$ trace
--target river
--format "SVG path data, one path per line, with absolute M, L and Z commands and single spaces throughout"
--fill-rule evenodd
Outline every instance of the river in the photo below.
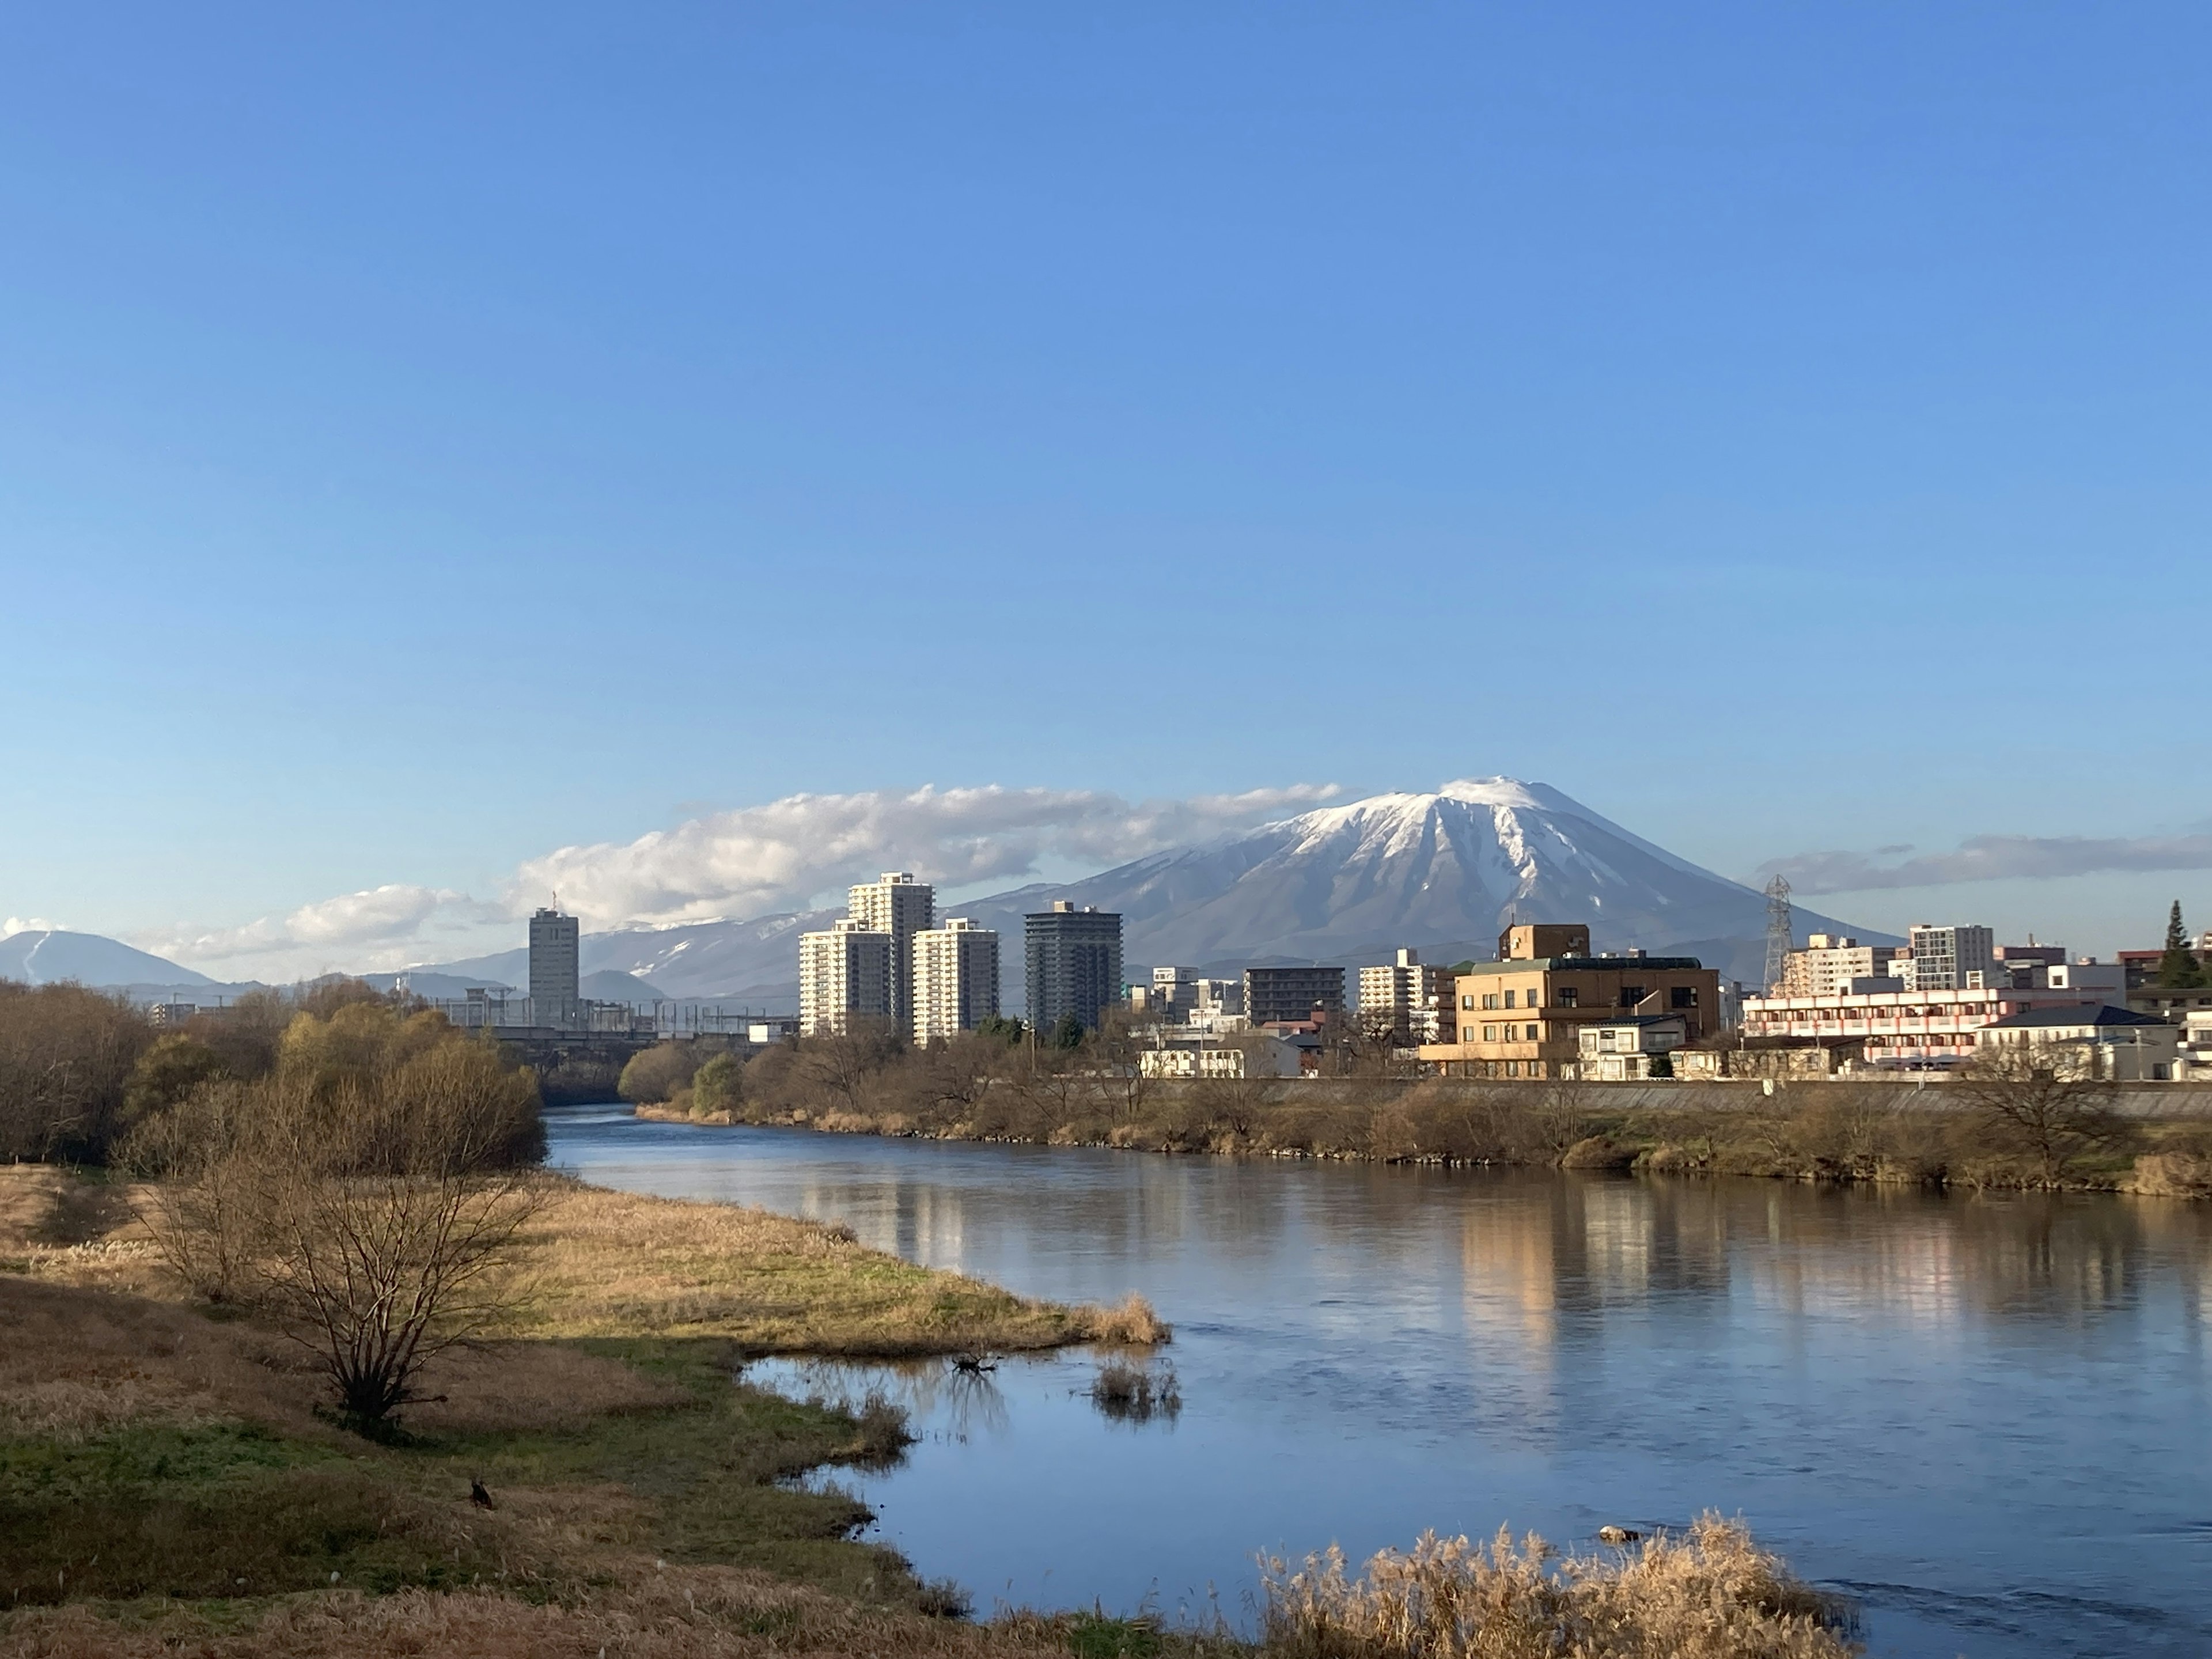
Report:
M 837 1476 L 879 1512 L 878 1533 L 927 1576 L 957 1579 L 987 1613 L 998 1602 L 1249 1617 L 1257 1551 L 1298 1555 L 1337 1541 L 1356 1558 L 1423 1531 L 1491 1533 L 1502 1522 L 1584 1546 L 1600 1525 L 1679 1526 L 1704 1508 L 1738 1515 L 1807 1577 L 1856 1600 L 1869 1653 L 1917 1657 L 2212 1653 L 2212 1206 L 2094 1195 L 1990 1195 L 1531 1171 L 1464 1171 L 959 1144 L 642 1123 L 616 1106 L 549 1111 L 553 1161 L 592 1182 L 642 1192 L 737 1201 L 851 1224 L 866 1244 L 1051 1299 L 1108 1301 L 1139 1291 L 1172 1323 L 1182 1410 L 1141 1423 L 1109 1419 L 1088 1398 L 1097 1357 L 1077 1352 L 969 1376 L 950 1369 L 761 1364 L 756 1377 L 802 1395 L 890 1391 L 912 1409 L 921 1440 L 895 1471 Z

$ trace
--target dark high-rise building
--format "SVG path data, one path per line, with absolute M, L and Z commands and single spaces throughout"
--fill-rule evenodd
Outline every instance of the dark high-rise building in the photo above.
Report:
M 580 1006 L 580 924 L 577 919 L 549 908 L 540 908 L 530 919 L 528 979 L 533 1024 L 543 1025 L 568 1024 L 576 1018 Z
M 1033 1029 L 1044 1033 L 1071 1014 L 1087 1030 L 1097 1030 L 1103 1009 L 1121 1000 L 1122 969 L 1121 915 L 1074 907 L 1071 902 L 1058 901 L 1048 912 L 1025 915 L 1025 977 L 1028 1013 Z
M 1314 1018 L 1317 1008 L 1331 1018 L 1340 1018 L 1345 1010 L 1345 977 L 1342 967 L 1252 967 L 1244 972 L 1245 1015 L 1255 1027 L 1272 1022 L 1306 1021 Z

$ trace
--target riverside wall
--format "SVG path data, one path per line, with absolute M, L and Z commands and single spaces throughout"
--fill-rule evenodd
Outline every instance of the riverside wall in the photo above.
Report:
M 1954 1107 L 1957 1097 L 1941 1078 L 1878 1078 L 1766 1083 L 1759 1079 L 1640 1082 L 1589 1082 L 1570 1085 L 1581 1108 L 1595 1114 L 1651 1109 L 1708 1111 L 1748 1110 L 1784 1102 L 1804 1104 L 1830 1091 L 1846 1088 L 1878 1089 L 1893 1093 L 1900 1107 L 1939 1111 Z M 1310 1078 L 1271 1083 L 1262 1097 L 1268 1103 L 1343 1106 L 1378 1103 L 1417 1088 L 1477 1095 L 1513 1094 L 1533 1102 L 1553 1085 L 1447 1078 Z M 2212 1120 L 2212 1085 L 2189 1084 L 2118 1085 L 2114 1105 L 2120 1115 L 2143 1120 Z M 1208 1085 L 1203 1081 L 1164 1079 L 1152 1085 L 1167 1099 L 1187 1096 L 1202 1099 Z

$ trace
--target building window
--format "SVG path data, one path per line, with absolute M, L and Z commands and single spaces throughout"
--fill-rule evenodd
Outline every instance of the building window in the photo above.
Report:
M 1575 1008 L 1578 1002 L 1578 990 L 1576 987 L 1564 986 L 1555 989 L 1554 1000 L 1556 1006 L 1564 1008 Z
M 1497 1038 L 1497 1026 L 1493 1024 L 1482 1026 L 1482 1041 L 1486 1042 L 1495 1042 Z
M 1508 1009 L 1516 1006 L 1516 993 L 1513 990 L 1509 989 L 1504 993 L 1504 1006 Z
M 1510 1078 L 1515 1078 L 1520 1076 L 1520 1063 L 1516 1060 L 1507 1060 L 1505 1064 L 1506 1075 Z
M 1531 1010 L 1540 1006 L 1540 997 L 1538 988 L 1531 988 L 1524 993 L 1524 1005 Z
M 1674 987 L 1670 988 L 1670 1006 L 1675 1010 L 1693 1009 L 1698 1006 L 1697 989 L 1693 987 Z
M 1640 986 L 1623 985 L 1619 991 L 1619 1006 L 1624 1010 L 1633 1010 L 1644 1000 L 1647 994 L 1644 987 Z
M 1527 1041 L 1534 1042 L 1539 1040 L 1539 1025 L 1534 1023 L 1527 1024 L 1525 1030 L 1525 1037 Z
M 1462 1027 L 1461 1038 L 1462 1043 L 1470 1043 L 1477 1040 L 1475 1028 L 1471 1026 Z
M 1460 999 L 1460 1006 L 1462 1010 L 1472 1010 L 1475 1006 L 1474 997 L 1471 994 L 1462 994 Z
M 1496 1011 L 1499 1006 L 1499 999 L 1497 994 L 1484 994 L 1482 1000 L 1482 1008 L 1486 1011 Z

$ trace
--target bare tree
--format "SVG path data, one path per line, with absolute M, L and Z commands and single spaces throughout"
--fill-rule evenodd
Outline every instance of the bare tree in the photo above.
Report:
M 2036 1161 L 2042 1186 L 2057 1187 L 2073 1162 L 2089 1152 L 2124 1143 L 2131 1130 L 2114 1109 L 2117 1091 L 2091 1047 L 2052 1043 L 1989 1048 L 1963 1069 L 1950 1086 L 1996 1135 L 2018 1146 Z
M 267 1166 L 261 1187 L 266 1241 L 255 1265 L 268 1300 L 294 1337 L 310 1348 L 335 1389 L 345 1420 L 373 1434 L 411 1401 L 422 1364 L 440 1351 L 479 1331 L 508 1305 L 519 1235 L 543 1202 L 544 1183 L 526 1170 L 472 1169 L 464 1161 L 427 1161 L 393 1174 L 305 1168 L 309 1149 L 294 1143 L 303 1164 Z
M 843 1030 L 819 1033 L 802 1040 L 795 1066 L 802 1092 L 831 1109 L 858 1115 L 866 1112 L 869 1095 L 880 1074 L 897 1064 L 907 1051 L 903 1036 L 890 1020 L 852 1016 Z
M 130 1151 L 140 1168 L 165 1174 L 144 1213 L 171 1268 L 210 1298 L 253 1295 L 317 1358 L 344 1419 L 366 1433 L 380 1433 L 415 1394 L 423 1364 L 444 1348 L 476 1333 L 509 1304 L 521 1232 L 547 1190 L 532 1165 L 543 1149 L 532 1079 L 503 1061 L 496 1048 L 440 1028 L 425 1032 L 398 1009 L 363 1013 L 359 1002 L 338 1006 L 325 1020 L 304 1012 L 285 1037 L 286 1060 L 264 1079 L 210 1083 L 134 1134 Z

